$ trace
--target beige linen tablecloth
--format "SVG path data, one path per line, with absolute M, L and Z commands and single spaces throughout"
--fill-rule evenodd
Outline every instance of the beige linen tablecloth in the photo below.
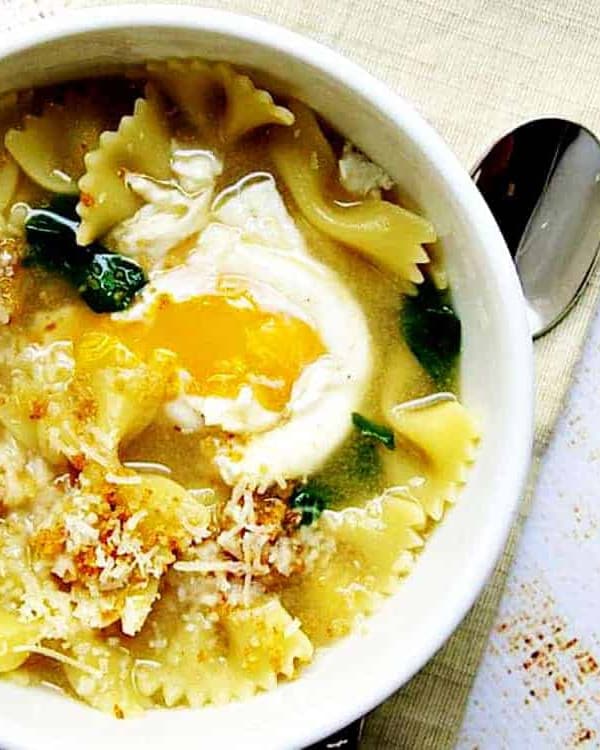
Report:
M 413 102 L 426 118 L 439 130 L 468 168 L 494 138 L 523 119 L 542 114 L 562 115 L 579 121 L 599 133 L 600 127 L 600 0 L 220 0 L 207 0 L 198 4 L 261 16 L 315 38 L 342 51 Z M 520 528 L 532 495 L 528 492 L 503 557 L 486 591 L 450 641 L 404 689 L 373 713 L 366 724 L 363 748 L 424 750 L 452 748 L 461 723 L 465 704 L 502 592 Z M 555 422 L 600 291 L 600 270 L 579 303 L 560 326 L 536 345 L 538 409 L 536 423 L 535 470 Z M 0 34 L 36 18 L 60 13 L 65 7 L 100 4 L 101 0 L 0 0 Z

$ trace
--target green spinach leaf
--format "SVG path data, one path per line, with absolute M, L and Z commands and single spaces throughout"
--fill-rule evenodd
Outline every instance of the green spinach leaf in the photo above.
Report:
M 83 248 L 76 243 L 76 236 L 79 220 L 75 210 L 77 199 L 65 196 L 58 196 L 53 199 L 48 206 L 31 210 L 25 224 L 28 251 L 24 261 L 25 265 L 41 267 L 48 271 L 61 274 L 73 284 L 91 309 L 99 313 L 120 311 L 128 307 L 137 293 L 147 282 L 143 269 L 131 259 L 109 251 L 97 242 Z
M 130 259 L 117 254 L 105 252 L 95 254 L 78 286 L 81 296 L 91 309 L 98 313 L 119 311 L 128 308 L 137 293 L 147 282 L 145 275 L 141 267 Z
M 416 296 L 406 296 L 400 316 L 402 331 L 410 349 L 439 388 L 446 388 L 451 386 L 461 345 L 461 322 L 453 308 L 448 290 L 438 290 L 430 280 L 426 279 L 418 288 Z

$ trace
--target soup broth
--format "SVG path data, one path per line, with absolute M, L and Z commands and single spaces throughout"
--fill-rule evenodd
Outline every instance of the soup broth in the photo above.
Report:
M 53 686 L 121 719 L 154 706 L 199 705 L 243 698 L 299 675 L 321 647 L 345 635 L 408 575 L 429 534 L 458 495 L 478 439 L 473 419 L 459 401 L 460 322 L 453 308 L 433 225 L 410 207 L 390 177 L 299 100 L 275 98 L 229 64 L 171 60 L 151 63 L 116 76 L 5 94 L 0 100 L 0 671 L 5 679 Z

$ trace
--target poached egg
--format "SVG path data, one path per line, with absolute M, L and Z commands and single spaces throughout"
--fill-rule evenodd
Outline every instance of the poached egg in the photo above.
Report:
M 179 371 L 179 395 L 164 406 L 164 416 L 183 432 L 194 433 L 217 427 L 213 460 L 224 482 L 241 490 L 259 489 L 309 475 L 320 466 L 351 430 L 350 416 L 364 396 L 372 371 L 371 338 L 361 306 L 334 271 L 312 258 L 270 175 L 247 177 L 215 198 L 184 262 L 168 270 L 155 269 L 136 303 L 125 312 L 112 314 L 105 326 L 135 352 L 144 355 L 159 347 L 176 353 Z M 134 221 L 138 234 L 144 234 L 143 207 Z M 160 217 L 160 206 L 145 214 L 155 227 Z M 174 232 L 172 246 L 182 242 L 181 233 Z M 127 243 L 116 243 L 120 252 L 127 252 Z M 117 228 L 112 237 L 127 236 Z M 166 211 L 165 222 L 173 221 Z M 205 216 L 206 203 L 200 209 Z

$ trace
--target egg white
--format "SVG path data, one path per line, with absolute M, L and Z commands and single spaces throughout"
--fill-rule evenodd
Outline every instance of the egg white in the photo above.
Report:
M 154 270 L 162 265 L 170 250 L 205 227 L 209 220 L 215 180 L 222 170 L 222 163 L 209 151 L 175 149 L 171 159 L 172 180 L 162 182 L 134 173 L 127 173 L 125 180 L 129 188 L 146 202 L 131 218 L 119 224 L 109 235 L 108 242 L 121 253 L 138 259 L 144 266 L 150 265 Z

